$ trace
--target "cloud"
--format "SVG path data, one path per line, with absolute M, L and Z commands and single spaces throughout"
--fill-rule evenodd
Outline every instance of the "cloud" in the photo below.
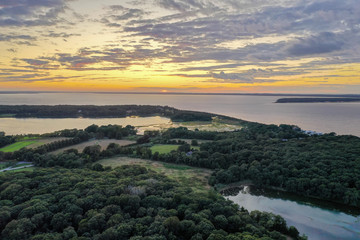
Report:
M 41 66 L 45 65 L 49 63 L 49 61 L 40 60 L 34 59 L 20 59 L 31 65 L 37 66 Z
M 324 32 L 317 35 L 308 37 L 309 38 L 301 38 L 295 43 L 291 46 L 287 50 L 291 55 L 300 56 L 316 54 L 321 54 L 328 53 L 339 50 L 343 47 L 344 43 L 344 41 L 340 39 L 339 40 L 339 36 L 333 33 L 329 32 Z
M 253 70 L 248 71 L 243 73 L 226 73 L 223 71 L 222 70 L 219 74 L 215 73 L 211 73 L 211 77 L 212 77 L 215 79 L 219 79 L 223 80 L 227 82 L 248 83 L 259 82 L 257 81 L 263 82 L 263 80 L 257 79 L 255 77 L 255 72 L 250 72 Z M 263 70 L 254 70 L 257 71 L 265 71 Z
M 63 82 L 67 80 L 80 78 L 83 76 L 75 75 L 66 77 L 64 76 L 58 75 L 52 76 L 47 72 L 38 72 L 29 70 L 19 71 L 21 70 L 17 71 L 16 70 L 12 71 L 13 69 L 0 69 L 2 71 L 4 70 L 4 76 L 0 76 L 0 82 L 19 82 L 23 83 L 44 82 Z M 16 75 L 13 73 L 17 73 Z
M 14 43 L 18 44 L 19 45 L 33 46 L 37 46 L 38 45 L 33 42 L 27 41 L 15 41 Z
M 205 1 L 159 0 L 155 2 L 164 8 L 178 11 L 179 13 L 156 19 L 135 20 L 122 28 L 122 32 L 132 33 L 134 37 L 150 38 L 157 42 L 167 44 L 171 47 L 164 48 L 164 52 L 172 59 L 167 62 L 188 62 L 205 60 L 226 61 L 246 61 L 254 64 L 259 61 L 266 62 L 298 58 L 309 55 L 320 54 L 328 54 L 339 50 L 347 58 L 357 59 L 355 52 L 347 51 L 352 46 L 360 47 L 360 43 L 353 40 L 351 44 L 346 44 L 348 36 L 356 36 L 354 29 L 360 28 L 360 8 L 356 1 L 350 0 L 345 2 L 335 1 L 287 1 L 283 0 L 273 1 L 256 1 L 250 3 L 246 1 Z M 275 35 L 279 40 L 281 36 L 294 36 L 293 39 L 286 39 L 271 43 L 257 43 L 255 39 L 265 37 L 270 38 Z M 229 48 L 217 46 L 219 43 L 235 41 L 246 40 L 251 44 L 243 46 Z M 210 8 L 214 10 L 210 14 L 202 15 L 195 11 Z M 344 40 L 342 32 L 347 32 Z M 238 11 L 242 6 L 244 10 Z M 295 38 L 295 36 L 304 36 Z
M 107 11 L 100 21 L 100 22 L 104 24 L 108 27 L 121 27 L 123 22 L 128 22 L 128 21 L 136 19 L 137 20 L 141 20 L 148 12 L 144 10 L 135 8 L 128 8 L 124 7 L 121 5 L 111 5 L 105 8 Z
M 251 83 L 272 82 L 281 81 L 275 78 L 281 76 L 298 75 L 308 73 L 307 71 L 302 69 L 298 70 L 282 68 L 274 70 L 270 69 L 263 69 L 257 68 L 259 69 L 251 69 L 238 73 L 226 73 L 223 71 L 218 72 L 220 73 L 210 72 L 210 76 L 216 81 L 221 80 L 221 82 L 238 83 Z
M 140 65 L 151 64 L 151 59 L 165 56 L 162 48 L 154 49 L 146 48 L 146 45 L 135 45 L 134 50 L 125 50 L 121 48 L 116 48 L 106 47 L 101 49 L 81 48 L 76 54 L 64 53 L 58 53 L 50 57 L 41 57 L 33 59 L 21 59 L 30 65 L 30 67 L 36 67 L 39 69 L 48 69 L 52 67 L 55 68 L 61 67 L 62 68 L 80 71 L 89 70 L 123 70 L 132 65 Z
M 56 24 L 59 20 L 58 15 L 64 11 L 66 7 L 66 0 L 26 0 L 16 1 L 0 0 L 0 26 L 43 26 L 52 25 Z
M 62 82 L 70 78 L 68 77 L 58 76 L 52 77 L 48 77 L 48 74 L 32 73 L 28 73 L 30 74 L 25 74 L 17 76 L 13 76 L 9 75 L 8 76 L 0 77 L 0 82 L 19 82 L 24 83 L 43 82 Z
M 0 26 L 8 26 L 10 30 L 17 26 L 27 27 L 28 31 L 14 33 L 4 32 L 0 34 L 0 41 L 11 42 L 6 48 L 11 49 L 14 44 L 32 45 L 42 40 L 50 42 L 53 38 L 61 38 L 69 41 L 65 50 L 58 44 L 59 53 L 47 53 L 42 56 L 22 59 L 23 63 L 27 69 L 69 69 L 79 71 L 101 71 L 124 70 L 133 65 L 151 66 L 153 64 L 170 64 L 179 66 L 167 75 L 193 78 L 202 78 L 206 77 L 212 81 L 225 82 L 242 82 L 246 83 L 272 81 L 278 76 L 303 73 L 312 68 L 314 64 L 319 65 L 354 62 L 360 62 L 360 6 L 357 0 L 338 1 L 334 0 L 222 0 L 155 0 L 130 2 L 126 1 L 119 1 L 122 5 L 111 5 L 98 8 L 96 24 L 87 13 L 87 7 L 78 12 L 82 14 L 74 18 L 77 13 L 68 8 L 68 0 L 22 0 L 16 1 L 0 0 Z M 77 46 L 76 39 L 68 39 L 75 36 L 81 36 L 81 28 L 87 26 L 90 21 L 95 27 L 84 30 L 83 37 L 92 34 L 100 40 L 83 42 L 91 47 L 70 50 Z M 322 56 L 315 61 L 303 64 L 296 68 L 275 68 L 279 61 L 295 60 L 318 56 Z M 64 30 L 58 26 L 32 29 L 31 26 L 49 26 L 64 21 L 60 18 L 65 11 L 74 24 L 73 28 Z M 265 72 L 258 69 L 241 72 L 240 66 L 250 65 L 251 68 L 271 66 L 275 70 Z M 161 66 L 150 70 L 155 71 L 174 69 Z M 89 4 L 89 8 L 104 5 L 94 1 Z M 38 33 L 38 39 L 31 37 L 32 33 Z M 201 71 L 195 73 L 182 71 Z M 91 46 L 95 41 L 98 46 Z M 78 23 L 87 20 L 86 24 Z M 104 24 L 99 28 L 99 22 Z
M 112 18 L 113 19 L 119 21 L 123 20 L 127 20 L 135 18 L 140 18 L 144 15 L 144 11 L 143 11 L 139 9 L 126 9 L 124 13 L 120 15 L 115 15 L 111 16 Z
M 14 53 L 18 52 L 16 51 L 18 50 L 14 48 L 10 48 L 6 50 L 9 52 Z
M 63 32 L 57 33 L 53 31 L 49 31 L 49 33 L 47 34 L 43 34 L 44 37 L 59 38 L 68 38 L 74 36 L 81 36 L 81 34 L 77 34 L 67 33 Z
M 214 65 L 202 67 L 188 67 L 179 69 L 179 71 L 202 71 L 200 70 L 207 71 L 214 71 L 220 69 L 226 69 L 224 68 L 233 69 L 241 66 L 245 66 L 254 65 L 253 63 L 243 62 L 241 63 L 234 63 L 228 64 Z M 257 62 L 256 65 L 259 66 L 265 67 L 272 66 L 281 66 L 285 64 L 276 63 L 262 62 Z
M 169 10 L 174 10 L 182 12 L 184 12 L 195 9 L 203 9 L 206 5 L 205 6 L 206 1 L 190 0 L 156 0 L 157 4 L 162 7 Z M 206 2 L 209 3 L 211 2 Z
M 19 35 L 12 33 L 14 34 L 0 34 L 0 41 L 4 41 L 21 40 L 33 40 L 33 42 L 37 38 L 29 35 Z
M 246 71 L 238 73 L 225 73 L 223 70 L 218 73 L 212 72 L 205 74 L 173 74 L 168 76 L 178 76 L 190 78 L 209 78 L 203 81 L 210 82 L 214 82 L 241 83 L 247 83 L 270 82 L 274 82 L 278 80 L 270 79 L 269 77 L 282 75 L 286 75 L 289 73 L 280 71 L 274 72 L 273 70 L 257 69 L 251 69 Z

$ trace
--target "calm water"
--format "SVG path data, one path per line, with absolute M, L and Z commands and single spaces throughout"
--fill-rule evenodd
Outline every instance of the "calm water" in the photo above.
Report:
M 253 192 L 248 186 L 246 190 L 241 191 L 235 196 L 227 196 L 227 198 L 250 211 L 257 210 L 271 212 L 275 214 L 280 215 L 284 218 L 289 226 L 292 225 L 296 227 L 302 235 L 304 232 L 310 240 L 356 240 L 360 239 L 360 212 L 350 214 L 331 208 L 323 208 L 308 202 L 304 202 L 280 198 L 268 197 L 265 192 L 263 196 Z
M 86 93 L 42 93 L 40 94 L 0 94 L 0 104 L 14 105 L 21 104 L 47 105 L 66 104 L 70 104 L 115 105 L 128 104 L 151 105 L 166 105 L 182 109 L 210 112 L 215 113 L 222 114 L 255 122 L 279 124 L 284 123 L 297 125 L 306 130 L 313 130 L 321 132 L 335 132 L 338 134 L 351 134 L 360 136 L 360 103 L 293 103 L 279 104 L 273 103 L 280 97 L 274 96 L 235 96 L 213 95 L 176 95 L 132 94 L 108 94 Z
M 40 134 L 52 132 L 64 129 L 71 129 L 75 128 L 79 129 L 83 129 L 93 124 L 100 125 L 98 126 L 104 125 L 113 124 L 125 126 L 127 125 L 138 126 L 145 126 L 157 124 L 165 124 L 170 122 L 170 119 L 161 117 L 146 117 L 132 118 L 128 117 L 126 118 L 98 118 L 94 119 L 86 118 L 75 118 L 53 119 L 48 118 L 43 119 L 33 118 L 20 119 L 12 118 L 0 118 L 0 131 L 4 131 L 8 135 L 27 134 L 32 133 L 36 133 Z

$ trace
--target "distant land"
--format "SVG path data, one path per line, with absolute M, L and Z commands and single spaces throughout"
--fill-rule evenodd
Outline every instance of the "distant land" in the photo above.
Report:
M 196 93 L 190 92 L 113 92 L 115 91 L 109 92 L 96 92 L 90 91 L 86 92 L 70 91 L 0 91 L 0 94 L 33 94 L 56 93 L 85 93 L 90 94 L 88 93 L 97 94 L 146 94 L 169 95 L 237 95 L 242 96 L 240 95 L 249 96 L 292 96 L 315 97 L 319 97 L 340 98 L 340 97 L 347 98 L 360 98 L 360 94 L 304 94 L 298 93 L 300 94 L 286 93 L 214 93 L 200 92 Z
M 278 99 L 275 103 L 309 103 L 326 102 L 360 102 L 360 98 L 359 97 L 355 98 L 349 97 L 345 98 L 338 97 L 334 98 L 282 98 Z

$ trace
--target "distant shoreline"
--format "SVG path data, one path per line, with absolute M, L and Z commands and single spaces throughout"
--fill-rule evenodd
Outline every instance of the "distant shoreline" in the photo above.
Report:
M 342 98 L 338 97 L 336 98 L 282 98 L 278 99 L 275 103 L 324 103 L 329 102 L 333 103 L 340 102 L 360 102 L 360 98 L 350 98 L 352 97 Z
M 54 94 L 63 93 L 69 93 L 69 94 L 73 93 L 82 94 L 80 93 L 89 94 L 89 93 L 96 94 L 140 94 L 163 95 L 210 95 L 241 96 L 293 96 L 314 97 L 321 97 L 338 98 L 342 97 L 343 98 L 360 98 L 360 94 L 303 94 L 281 93 L 208 93 L 204 92 L 202 93 L 180 92 L 94 92 L 90 91 L 86 92 L 68 91 L 70 92 L 64 91 L 0 91 L 0 94 L 37 94 L 56 93 Z

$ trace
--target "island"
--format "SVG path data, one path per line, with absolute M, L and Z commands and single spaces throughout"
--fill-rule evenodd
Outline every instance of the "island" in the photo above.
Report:
M 321 97 L 323 98 L 283 98 L 277 99 L 275 103 L 313 103 L 332 102 L 360 102 L 360 98 L 356 98 L 346 97 L 345 98 L 337 97 L 329 98 L 325 97 Z

